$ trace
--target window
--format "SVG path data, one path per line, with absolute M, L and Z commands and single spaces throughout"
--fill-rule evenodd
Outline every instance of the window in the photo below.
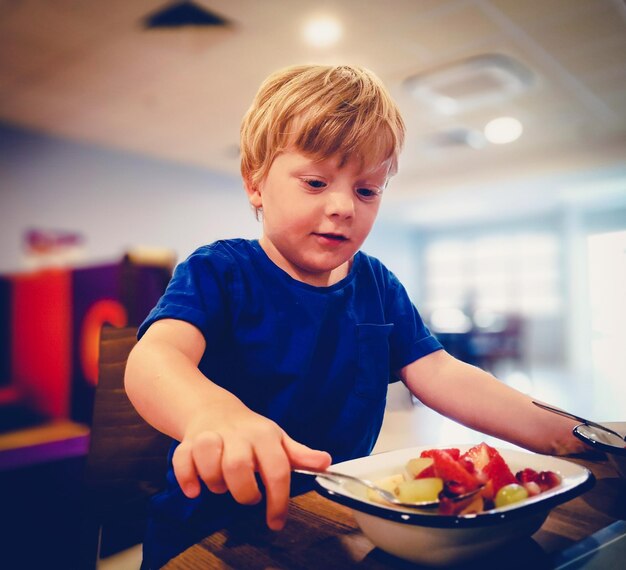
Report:
M 557 236 L 548 232 L 520 232 L 514 233 L 487 234 L 469 239 L 437 239 L 429 243 L 425 250 L 425 310 L 431 314 L 437 310 L 454 308 L 473 313 L 477 312 L 504 313 L 528 316 L 556 315 L 561 309 L 562 302 L 561 287 L 560 250 Z
M 626 230 L 589 235 L 587 240 L 589 265 L 588 282 L 589 287 L 591 342 L 591 357 L 593 380 L 592 387 L 594 407 L 589 410 L 589 414 L 608 419 L 622 419 L 626 393 L 624 378 L 626 374 L 626 356 L 624 352 L 626 333 L 624 326 L 626 319 Z

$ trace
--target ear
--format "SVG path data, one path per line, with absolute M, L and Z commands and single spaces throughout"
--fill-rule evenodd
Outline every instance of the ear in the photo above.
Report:
M 262 208 L 262 199 L 260 189 L 258 185 L 253 183 L 249 177 L 244 178 L 244 187 L 248 196 L 249 201 L 252 206 L 257 210 Z

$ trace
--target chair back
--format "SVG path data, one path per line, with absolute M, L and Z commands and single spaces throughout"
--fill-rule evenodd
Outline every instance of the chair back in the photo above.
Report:
M 124 387 L 124 375 L 127 359 L 136 342 L 136 329 L 104 326 L 101 332 L 99 350 L 99 376 L 95 397 L 89 449 L 87 458 L 85 480 L 88 496 L 90 515 L 98 519 L 102 527 L 101 553 L 105 556 L 107 550 L 115 551 L 142 542 L 149 498 L 164 488 L 167 463 L 167 454 L 172 440 L 148 425 L 135 410 L 127 396 Z M 112 536 L 111 545 L 107 548 L 107 532 Z

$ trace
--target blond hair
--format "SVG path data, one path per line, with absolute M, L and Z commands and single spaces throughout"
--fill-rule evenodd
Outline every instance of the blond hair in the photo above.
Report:
M 365 165 L 374 165 L 391 159 L 390 176 L 397 171 L 397 160 L 404 141 L 405 127 L 398 108 L 377 76 L 364 68 L 353 66 L 300 65 L 280 70 L 269 76 L 261 86 L 243 120 L 241 127 L 241 174 L 253 187 L 263 180 L 276 156 L 282 151 L 292 148 L 320 159 L 339 155 L 341 166 L 355 157 Z

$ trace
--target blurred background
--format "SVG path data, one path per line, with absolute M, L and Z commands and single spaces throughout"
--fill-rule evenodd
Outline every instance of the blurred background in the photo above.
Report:
M 402 110 L 409 132 L 399 171 L 386 191 L 379 219 L 363 250 L 382 259 L 404 282 L 426 321 L 451 353 L 493 371 L 502 381 L 572 411 L 602 420 L 624 420 L 626 393 L 626 85 L 626 6 L 622 0 L 385 0 L 234 0 L 158 1 L 0 0 L 0 429 L 0 469 L 21 476 L 32 466 L 49 469 L 52 463 L 85 455 L 96 371 L 98 330 L 102 323 L 138 325 L 159 296 L 174 265 L 201 244 L 228 237 L 260 237 L 260 227 L 248 205 L 239 175 L 238 125 L 261 81 L 275 69 L 302 62 L 360 64 L 381 76 Z

